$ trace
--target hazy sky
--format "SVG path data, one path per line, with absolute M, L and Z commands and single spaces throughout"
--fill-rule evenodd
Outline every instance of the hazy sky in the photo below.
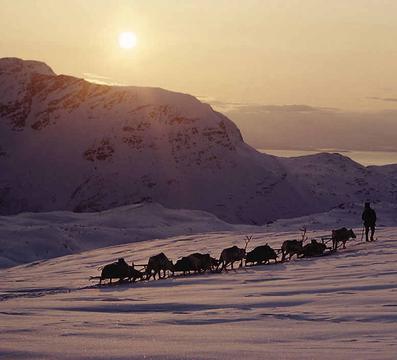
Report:
M 0 0 L 0 57 L 12 56 L 45 61 L 57 72 L 83 77 L 102 77 L 108 82 L 136 85 L 157 86 L 221 101 L 260 104 L 300 104 L 356 110 L 363 109 L 375 110 L 397 108 L 397 0 L 156 0 L 79 0 Z M 135 31 L 139 44 L 132 50 L 119 49 L 117 38 L 120 31 Z

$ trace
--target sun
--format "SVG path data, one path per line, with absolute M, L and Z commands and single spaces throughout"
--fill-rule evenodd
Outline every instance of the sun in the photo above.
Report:
M 135 33 L 133 32 L 121 32 L 119 35 L 118 40 L 120 48 L 126 49 L 130 49 L 135 47 L 137 42 L 137 38 Z

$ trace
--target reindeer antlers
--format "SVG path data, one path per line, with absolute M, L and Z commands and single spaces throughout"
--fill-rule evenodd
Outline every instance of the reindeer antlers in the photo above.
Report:
M 245 251 L 247 248 L 248 244 L 251 240 L 253 237 L 252 235 L 248 236 L 247 234 L 245 237 Z
M 299 230 L 303 232 L 302 235 L 302 240 L 303 242 L 307 240 L 309 238 L 306 236 L 307 228 L 308 227 L 304 226 L 303 227 L 299 229 Z

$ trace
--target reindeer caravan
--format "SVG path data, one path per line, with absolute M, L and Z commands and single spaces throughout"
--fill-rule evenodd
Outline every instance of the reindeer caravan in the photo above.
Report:
M 104 266 L 100 268 L 101 272 L 100 276 L 90 277 L 90 280 L 99 280 L 99 286 L 107 279 L 110 285 L 115 278 L 119 283 L 126 282 L 133 282 L 153 279 L 154 280 L 173 276 L 177 273 L 181 275 L 185 275 L 193 273 L 217 272 L 228 271 L 228 267 L 234 271 L 234 264 L 239 262 L 239 268 L 243 267 L 245 261 L 245 266 L 251 266 L 282 262 L 289 261 L 295 254 L 297 258 L 308 257 L 317 257 L 335 253 L 342 243 L 344 250 L 347 241 L 356 237 L 352 229 L 340 228 L 342 229 L 333 230 L 331 236 L 316 238 L 305 244 L 308 240 L 306 233 L 306 228 L 299 229 L 303 232 L 301 240 L 288 240 L 284 241 L 279 249 L 274 249 L 267 244 L 258 246 L 251 251 L 247 252 L 248 245 L 252 239 L 252 236 L 246 236 L 245 241 L 245 247 L 241 248 L 234 246 L 222 250 L 219 259 L 215 259 L 208 254 L 194 253 L 183 257 L 177 260 L 175 264 L 163 253 L 150 257 L 147 264 L 143 265 L 136 265 L 141 269 L 137 269 L 133 262 L 130 266 L 122 257 L 118 261 Z M 330 242 L 332 246 L 327 246 Z

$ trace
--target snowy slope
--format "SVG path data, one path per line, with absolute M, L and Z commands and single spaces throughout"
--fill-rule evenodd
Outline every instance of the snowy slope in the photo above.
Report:
M 396 281 L 397 227 L 387 227 L 379 230 L 376 243 L 349 242 L 348 248 L 335 255 L 321 258 L 293 260 L 289 263 L 254 267 L 220 274 L 196 275 L 158 281 L 99 288 L 89 285 L 88 276 L 98 274 L 97 267 L 121 256 L 138 264 L 146 262 L 148 257 L 162 251 L 174 259 L 194 251 L 208 251 L 217 256 L 225 246 L 243 244 L 243 231 L 191 235 L 111 247 L 20 266 L 0 271 L 0 356 L 5 358 L 42 359 L 239 359 L 394 359 L 397 352 Z M 297 227 L 307 223 L 309 218 L 278 221 L 256 233 L 250 247 L 267 242 L 278 248 L 283 240 L 298 237 Z M 358 223 L 355 206 L 312 217 L 318 230 L 309 229 L 309 237 L 328 234 L 330 223 Z M 382 213 L 391 215 L 391 209 L 378 210 Z
M 224 220 L 235 223 L 260 224 L 282 217 L 292 217 L 327 210 L 345 200 L 363 201 L 369 197 L 367 191 L 360 192 L 361 183 L 335 191 L 333 181 L 343 174 L 344 169 L 336 168 L 331 177 L 317 187 L 316 192 L 325 192 L 326 196 L 314 194 L 310 184 L 318 182 L 316 177 L 307 179 L 311 172 L 301 175 L 300 160 L 287 161 L 259 153 L 243 142 L 240 132 L 229 119 L 191 96 L 155 88 L 110 86 L 94 84 L 74 77 L 55 74 L 46 64 L 5 57 L 0 62 L 0 214 L 6 215 L 29 211 L 71 210 L 76 211 L 96 211 L 139 202 L 148 198 L 169 208 L 199 209 L 210 212 Z M 392 178 L 385 172 L 348 164 L 354 177 L 368 179 L 368 190 L 386 188 L 388 192 L 371 192 L 371 200 L 397 201 L 396 178 Z M 315 167 L 322 168 L 324 159 L 320 156 L 309 160 Z M 347 163 L 346 158 L 335 157 L 335 162 Z
M 0 268 L 9 267 L 25 263 L 42 260 L 109 246 L 137 242 L 146 240 L 167 238 L 173 236 L 186 236 L 199 233 L 204 234 L 213 232 L 226 231 L 243 233 L 272 232 L 279 231 L 284 232 L 288 229 L 298 230 L 302 223 L 312 230 L 325 228 L 332 229 L 344 226 L 351 227 L 357 227 L 360 223 L 362 208 L 361 204 L 347 203 L 340 206 L 327 213 L 309 215 L 297 218 L 278 220 L 265 226 L 233 225 L 225 222 L 206 212 L 181 209 L 177 210 L 167 209 L 158 204 L 150 203 L 139 204 L 126 206 L 96 213 L 76 213 L 64 211 L 44 213 L 24 213 L 12 216 L 0 216 Z M 378 225 L 382 227 L 397 225 L 397 204 L 382 203 L 375 205 L 379 217 Z
M 0 268 L 13 266 L 23 263 L 55 257 L 107 246 L 186 234 L 231 230 L 235 227 L 220 220 L 211 214 L 200 211 L 166 209 L 158 204 L 145 203 L 134 205 L 130 205 L 98 213 L 76 213 L 63 211 L 44 213 L 24 213 L 12 216 L 0 216 Z

